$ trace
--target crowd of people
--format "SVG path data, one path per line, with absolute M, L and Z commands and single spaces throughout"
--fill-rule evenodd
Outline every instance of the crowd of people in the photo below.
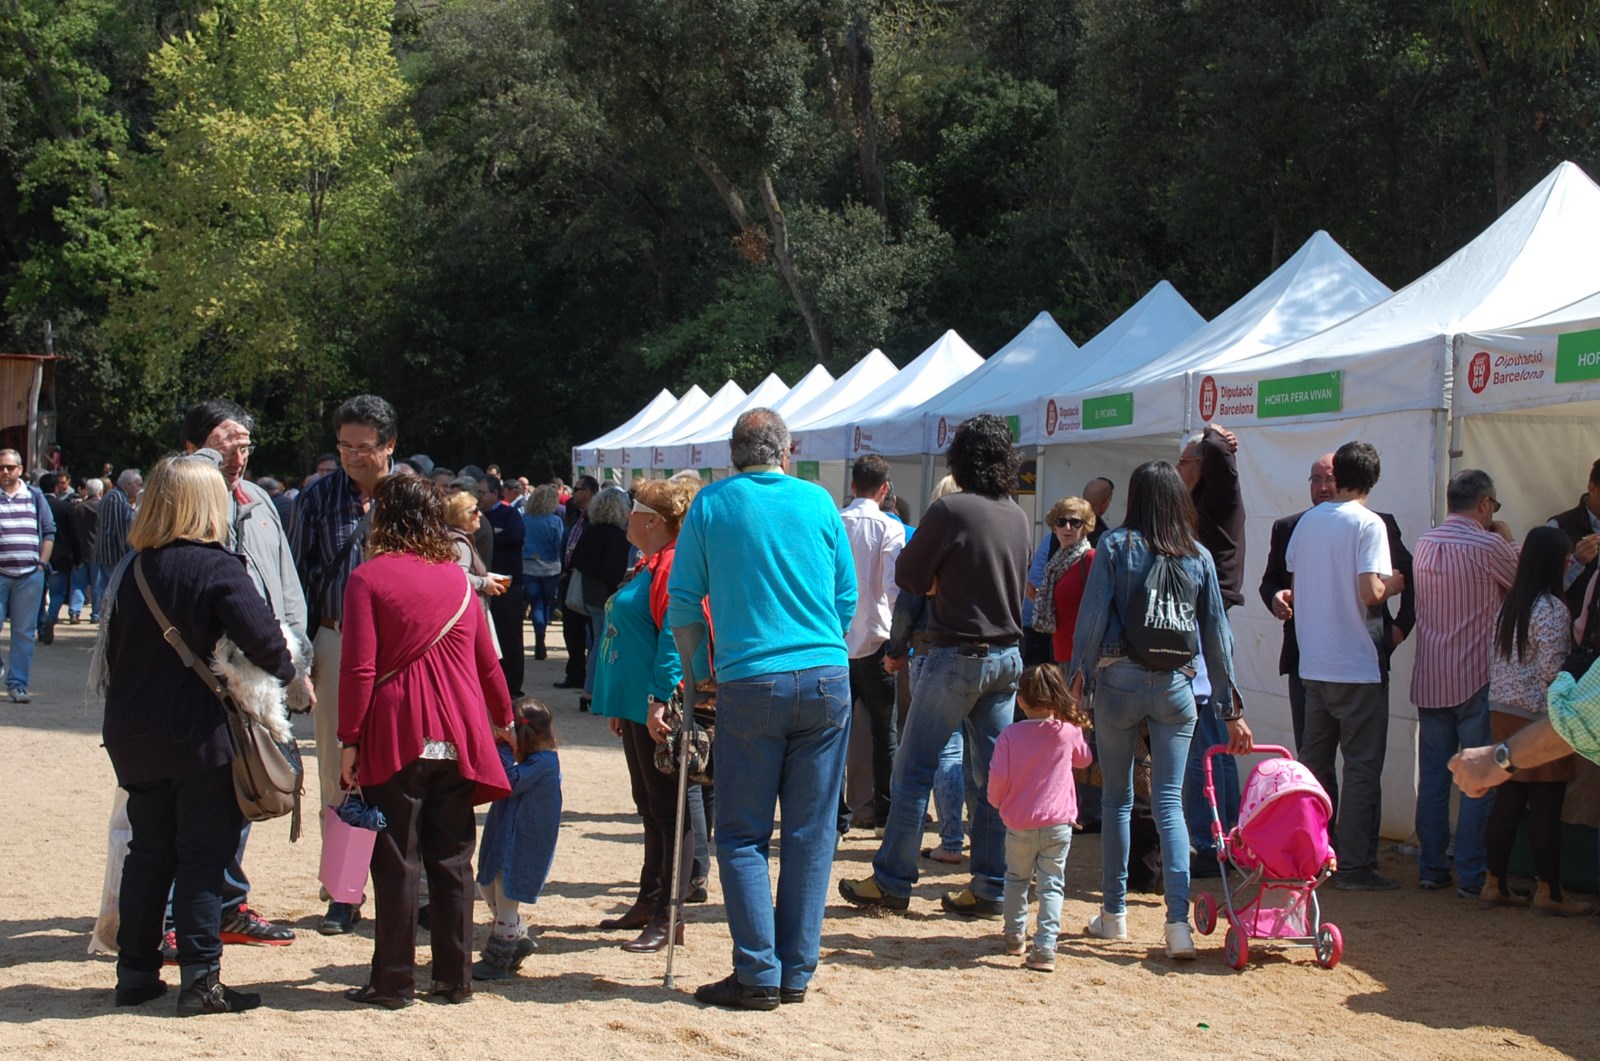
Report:
M 306 798 L 336 808 L 355 792 L 384 819 L 370 866 L 376 942 L 368 981 L 345 992 L 350 1001 L 399 1009 L 416 1001 L 416 932 L 431 932 L 433 998 L 466 1002 L 475 983 L 512 977 L 536 948 L 519 907 L 536 902 L 550 872 L 563 801 L 552 711 L 525 690 L 526 625 L 543 660 L 549 625 L 560 622 L 567 660 L 560 681 L 617 736 L 643 833 L 635 901 L 599 927 L 638 932 L 623 949 L 650 954 L 683 940 L 682 904 L 706 901 L 708 874 L 717 871 L 734 953 L 729 976 L 695 990 L 702 1003 L 755 1010 L 802 1002 L 816 969 L 835 846 L 852 827 L 875 831 L 871 875 L 837 885 L 850 905 L 908 911 L 924 860 L 970 866 L 966 885 L 940 897 L 946 913 L 1000 922 L 1004 950 L 1041 973 L 1055 968 L 1065 863 L 1076 831 L 1101 831 L 1100 907 L 1082 931 L 1092 939 L 1128 939 L 1127 892 L 1161 892 L 1167 957 L 1192 959 L 1191 878 L 1220 872 L 1203 764 L 1208 748 L 1224 746 L 1213 794 L 1225 829 L 1240 813 L 1236 757 L 1255 748 L 1236 683 L 1230 609 L 1244 603 L 1245 518 L 1237 437 L 1217 423 L 1185 440 L 1175 462 L 1148 461 L 1130 476 L 1122 525 L 1105 520 L 1118 485 L 1103 477 L 1047 508 L 1042 543 L 1013 497 L 1019 461 L 1004 419 L 980 414 L 959 425 L 947 451 L 950 473 L 913 527 L 878 456 L 855 461 L 843 512 L 823 488 L 791 476 L 788 428 L 771 409 L 746 412 L 732 429 L 733 476 L 707 485 L 694 471 L 625 488 L 588 477 L 535 485 L 488 468 L 443 469 L 421 454 L 396 459 L 396 413 L 381 397 L 358 394 L 335 413 L 336 450 L 294 495 L 245 476 L 255 422 L 237 403 L 215 398 L 188 410 L 180 452 L 106 485 L 52 474 L 26 484 L 16 453 L 0 451 L 0 583 L 12 628 L 7 685 L 25 703 L 30 655 L 60 614 L 100 623 L 93 685 L 105 698 L 105 741 L 133 826 L 121 883 L 116 1003 L 138 1006 L 165 993 L 162 964 L 180 966 L 179 1014 L 240 1011 L 261 1001 L 221 983 L 223 943 L 290 944 L 295 934 L 252 909 L 244 863 L 250 828 L 233 802 L 225 707 L 163 635 L 162 604 L 202 659 L 220 642 L 313 721 L 317 778 Z M 1478 901 L 1571 917 L 1591 911 L 1561 889 L 1560 814 L 1576 751 L 1600 759 L 1600 726 L 1586 663 L 1600 653 L 1600 460 L 1581 501 L 1514 544 L 1487 474 L 1463 470 L 1448 484 L 1448 518 L 1406 548 L 1394 517 L 1367 507 L 1382 468 L 1375 448 L 1354 441 L 1312 463 L 1308 508 L 1274 523 L 1259 598 L 1280 621 L 1296 751 L 1333 801 L 1338 890 L 1393 890 L 1377 859 L 1393 650 L 1410 637 L 1418 650 L 1409 697 L 1418 710 L 1418 884 Z M 1526 817 L 1537 878 L 1529 893 L 1509 875 L 1511 844 Z M 347 934 L 367 911 L 326 893 L 320 933 Z M 479 960 L 472 961 L 474 895 L 493 916 Z M 776 890 L 768 866 L 774 830 L 782 831 Z M 1463 792 L 1453 831 L 1449 811 L 1452 770 Z M 492 805 L 479 845 L 473 808 Z M 940 842 L 922 846 L 932 804 Z

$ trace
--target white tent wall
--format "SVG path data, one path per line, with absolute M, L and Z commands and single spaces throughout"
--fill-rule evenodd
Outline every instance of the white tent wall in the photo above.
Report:
M 1276 519 L 1305 509 L 1309 505 L 1308 473 L 1313 460 L 1352 440 L 1368 441 L 1379 450 L 1383 475 L 1369 502 L 1374 510 L 1394 513 L 1408 548 L 1433 524 L 1434 487 L 1444 447 L 1445 420 L 1442 411 L 1414 410 L 1371 416 L 1274 425 L 1228 424 L 1239 437 L 1238 463 L 1246 514 L 1246 559 L 1243 582 L 1244 605 L 1229 612 L 1236 643 L 1235 662 L 1237 680 L 1257 741 L 1294 746 L 1285 678 L 1277 673 L 1283 627 L 1262 604 L 1258 589 L 1268 556 L 1271 526 Z M 1389 698 L 1390 721 L 1383 779 L 1382 835 L 1403 840 L 1414 833 L 1416 781 L 1416 711 L 1408 699 L 1414 655 L 1409 640 L 1393 656 Z
M 1128 483 L 1133 469 L 1148 461 L 1159 459 L 1176 464 L 1180 436 L 1174 434 L 1169 440 L 1158 438 L 1131 439 L 1041 447 L 1037 520 L 1042 518 L 1052 504 L 1065 497 L 1079 496 L 1090 478 L 1103 477 L 1113 480 L 1114 488 L 1112 503 L 1106 517 L 1109 526 L 1120 526 L 1123 521 Z
M 1550 516 L 1573 507 L 1584 493 L 1591 464 L 1600 454 L 1600 401 L 1561 404 L 1547 409 L 1465 416 L 1459 419 L 1459 456 L 1451 461 L 1452 472 L 1468 468 L 1480 468 L 1493 478 L 1502 510 L 1500 515 L 1520 541 L 1529 529 L 1547 521 Z

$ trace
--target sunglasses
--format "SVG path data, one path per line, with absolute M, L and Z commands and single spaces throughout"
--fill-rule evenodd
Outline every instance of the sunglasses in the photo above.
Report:
M 1055 520 L 1055 526 L 1059 528 L 1069 528 L 1076 529 L 1084 526 L 1086 520 L 1076 517 L 1060 517 Z
M 0 464 L 0 471 L 10 472 L 21 471 L 21 465 L 17 464 L 8 464 Z

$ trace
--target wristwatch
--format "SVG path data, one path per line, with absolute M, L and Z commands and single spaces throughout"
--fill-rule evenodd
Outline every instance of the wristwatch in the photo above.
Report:
M 1511 754 L 1508 744 L 1502 741 L 1494 746 L 1492 754 L 1495 765 L 1510 775 L 1515 775 L 1518 769 L 1512 760 Z

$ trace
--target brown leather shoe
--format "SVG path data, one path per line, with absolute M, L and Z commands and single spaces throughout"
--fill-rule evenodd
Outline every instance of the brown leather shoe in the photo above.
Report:
M 633 930 L 642 928 L 649 923 L 655 908 L 655 903 L 653 898 L 641 893 L 628 910 L 618 917 L 604 920 L 599 923 L 599 928 L 603 930 Z
M 622 945 L 622 949 L 634 953 L 655 953 L 665 948 L 667 941 L 668 913 L 663 909 L 655 914 L 638 937 Z M 675 942 L 678 946 L 684 943 L 684 924 L 680 921 L 676 924 Z

